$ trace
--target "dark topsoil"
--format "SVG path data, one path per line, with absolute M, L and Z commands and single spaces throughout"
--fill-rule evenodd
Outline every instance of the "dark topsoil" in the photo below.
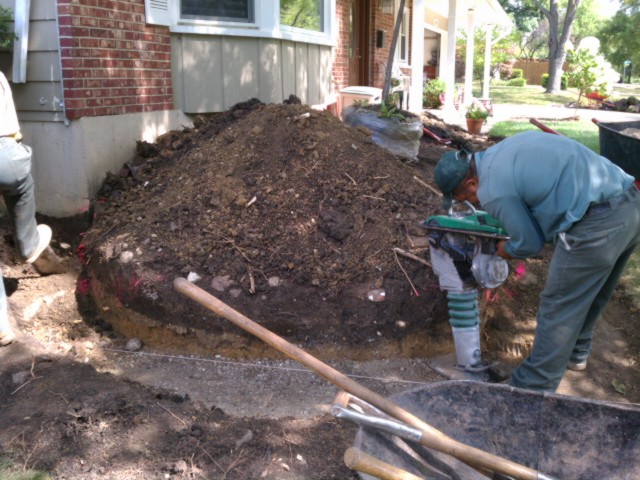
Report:
M 106 365 L 100 349 L 124 346 L 132 336 L 143 340 L 143 350 L 243 358 L 278 357 L 278 353 L 174 291 L 172 279 L 194 273 L 201 277 L 194 283 L 276 333 L 324 359 L 423 358 L 452 350 L 444 298 L 429 267 L 393 251 L 393 247 L 429 259 L 419 221 L 441 212 L 438 197 L 429 187 L 435 162 L 448 147 L 423 137 L 417 163 L 407 163 L 373 144 L 367 131 L 349 128 L 327 113 L 315 112 L 302 105 L 266 105 L 251 101 L 216 116 L 196 119 L 194 128 L 164 135 L 154 144 L 138 144 L 138 155 L 119 172 L 108 176 L 96 200 L 92 225 L 81 234 L 68 223 L 52 221 L 58 250 L 70 272 L 43 278 L 15 258 L 6 217 L 0 225 L 7 238 L 1 251 L 13 322 L 22 333 L 18 343 L 0 350 L 3 367 L 0 379 L 0 478 L 28 469 L 43 470 L 55 479 L 260 479 L 356 479 L 341 458 L 353 441 L 355 428 L 328 415 L 305 418 L 264 419 L 232 416 L 174 391 L 148 387 L 103 371 L 118 371 L 118 364 Z M 618 402 L 640 402 L 638 310 L 620 287 L 598 327 L 598 335 L 588 372 L 567 374 L 559 392 Z M 548 250 L 524 263 L 525 275 L 512 275 L 500 289 L 481 292 L 483 350 L 489 358 L 514 366 L 531 346 L 537 298 L 544 282 Z M 423 121 L 437 135 L 451 137 L 454 146 L 480 150 L 495 142 L 426 117 Z M 377 304 L 366 299 L 371 289 L 385 289 L 385 300 Z M 260 401 L 261 389 L 257 386 L 238 402 Z

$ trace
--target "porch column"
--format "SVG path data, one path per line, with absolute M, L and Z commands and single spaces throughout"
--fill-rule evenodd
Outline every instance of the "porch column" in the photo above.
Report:
M 491 55 L 491 45 L 492 29 L 492 25 L 487 24 L 485 27 L 486 34 L 485 41 L 484 68 L 483 80 L 482 93 L 482 98 L 489 98 L 490 69 Z
M 409 111 L 416 113 L 422 112 L 423 71 L 424 61 L 424 19 L 425 15 L 424 8 L 424 0 L 413 0 L 413 7 L 412 29 L 411 46 L 411 81 L 409 93 Z
M 470 104 L 473 97 L 472 92 L 473 71 L 474 61 L 474 22 L 475 12 L 473 8 L 470 8 L 467 12 L 467 40 L 466 49 L 465 72 L 464 105 Z
M 445 99 L 444 110 L 452 112 L 455 108 L 454 104 L 455 90 L 455 56 L 456 50 L 455 46 L 456 38 L 456 18 L 457 0 L 449 0 L 447 39 L 446 58 L 444 58 L 444 69 L 441 74 L 445 82 Z

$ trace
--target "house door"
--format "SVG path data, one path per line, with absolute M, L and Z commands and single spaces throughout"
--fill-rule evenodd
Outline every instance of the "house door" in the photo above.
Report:
M 366 0 L 349 0 L 350 29 L 349 58 L 349 85 L 356 86 L 354 85 L 369 86 L 369 45 L 368 38 L 370 11 L 370 1 Z

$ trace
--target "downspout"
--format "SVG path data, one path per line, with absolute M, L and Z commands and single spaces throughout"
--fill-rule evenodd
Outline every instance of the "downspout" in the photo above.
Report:
M 12 83 L 26 83 L 27 79 L 26 73 L 29 35 L 30 7 L 30 0 L 16 0 L 14 13 L 15 17 L 14 24 L 14 31 L 17 37 L 14 41 L 12 73 Z
M 58 65 L 60 74 L 60 78 L 62 97 L 60 100 L 60 104 L 62 111 L 63 121 L 64 125 L 68 127 L 70 123 L 66 115 L 65 92 L 65 87 L 63 73 L 62 62 L 61 39 L 60 35 L 59 14 L 58 9 L 56 9 L 55 19 L 58 42 L 57 46 L 58 52 Z

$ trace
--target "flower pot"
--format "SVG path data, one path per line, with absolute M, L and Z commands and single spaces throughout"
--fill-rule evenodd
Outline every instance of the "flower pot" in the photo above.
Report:
M 466 118 L 468 132 L 472 134 L 480 134 L 482 126 L 484 123 L 484 119 L 478 119 Z

